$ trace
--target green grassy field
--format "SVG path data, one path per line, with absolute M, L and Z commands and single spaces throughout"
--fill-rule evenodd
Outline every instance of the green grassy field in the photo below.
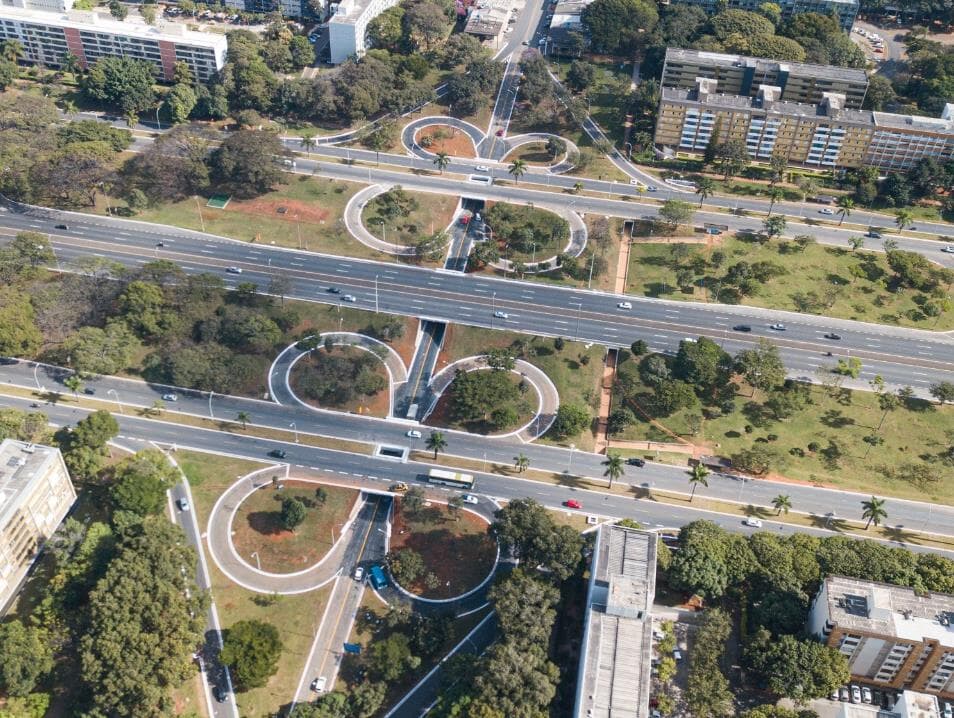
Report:
M 566 341 L 562 351 L 555 350 L 553 338 L 531 337 L 511 332 L 496 331 L 450 324 L 438 362 L 437 370 L 458 359 L 481 354 L 492 348 L 508 348 L 521 339 L 528 344 L 525 359 L 545 372 L 557 388 L 562 403 L 573 403 L 586 406 L 594 416 L 599 402 L 599 384 L 602 372 L 604 347 L 594 345 L 587 349 L 581 342 Z M 574 443 L 582 450 L 591 450 L 594 444 L 593 432 L 585 429 L 578 437 L 568 437 L 564 443 Z M 448 449 L 453 453 L 453 446 Z
M 725 456 L 761 443 L 779 455 L 777 473 L 796 480 L 829 485 L 848 490 L 954 504 L 954 468 L 939 456 L 949 448 L 954 437 L 954 406 L 938 406 L 916 400 L 885 414 L 879 407 L 877 396 L 870 392 L 828 389 L 818 385 L 807 385 L 811 402 L 784 421 L 759 420 L 759 408 L 764 398 L 761 394 L 753 400 L 750 387 L 741 387 L 733 411 L 717 418 L 699 421 L 699 412 L 683 411 L 656 420 L 676 434 L 711 447 L 712 452 Z M 630 406 L 638 420 L 616 439 L 671 441 L 671 437 L 651 424 L 638 409 L 648 412 L 649 389 L 644 387 L 636 391 L 642 398 Z M 882 468 L 897 469 L 908 463 L 929 464 L 932 481 L 919 481 L 888 477 Z M 620 372 L 636 375 L 634 359 L 630 359 L 620 366 Z M 875 435 L 883 439 L 882 445 L 869 445 L 863 439 Z M 614 393 L 613 408 L 620 407 L 620 394 Z M 819 446 L 813 451 L 808 448 L 813 443 Z
M 366 228 L 377 237 L 388 242 L 408 246 L 413 245 L 423 238 L 445 229 L 452 220 L 458 204 L 458 197 L 451 195 L 442 195 L 427 193 L 410 193 L 416 203 L 417 207 L 406 216 L 391 221 L 381 217 L 378 211 L 381 205 L 379 198 L 373 199 L 367 203 L 362 211 L 362 220 Z
M 909 288 L 895 294 L 885 286 L 892 273 L 883 254 L 863 250 L 853 253 L 848 249 L 811 244 L 802 252 L 781 253 L 778 240 L 762 245 L 722 234 L 723 245 L 709 248 L 701 245 L 638 243 L 631 246 L 627 293 L 689 301 L 708 301 L 713 299 L 699 281 L 703 277 L 721 277 L 728 267 L 739 262 L 771 262 L 785 268 L 785 274 L 766 281 L 754 295 L 743 298 L 742 304 L 768 308 L 800 311 L 798 299 L 813 292 L 821 303 L 813 313 L 840 318 L 929 329 L 948 330 L 954 328 L 954 312 L 945 312 L 938 318 L 913 319 L 918 308 L 914 300 L 919 293 Z M 694 273 L 695 286 L 691 292 L 682 291 L 677 285 L 677 269 L 695 264 L 705 267 L 704 273 Z M 723 253 L 724 261 L 718 270 L 711 265 L 715 252 Z

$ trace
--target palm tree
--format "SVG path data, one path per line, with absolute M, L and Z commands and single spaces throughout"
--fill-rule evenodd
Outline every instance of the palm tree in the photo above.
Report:
M 713 180 L 706 177 L 704 177 L 697 181 L 696 194 L 700 196 L 699 206 L 701 207 L 705 199 L 706 199 L 715 191 L 715 184 Z
M 160 416 L 165 407 L 165 402 L 161 399 L 156 399 L 150 408 L 150 412 L 156 414 L 154 415 Z
M 579 194 L 583 189 L 583 184 L 580 182 L 576 182 L 573 186 L 572 190 L 574 194 Z
M 776 187 L 772 187 L 769 191 L 768 195 L 770 199 L 770 205 L 768 213 L 768 216 L 771 217 L 774 205 L 778 200 L 783 199 L 785 195 L 784 191 L 780 188 Z
M 862 514 L 862 518 L 867 520 L 865 530 L 868 530 L 872 522 L 875 526 L 879 526 L 883 520 L 888 516 L 885 507 L 885 500 L 872 496 L 870 500 L 862 501 L 863 510 Z
M 313 133 L 308 132 L 303 134 L 300 139 L 300 144 L 302 148 L 306 151 L 310 158 L 311 150 L 315 148 L 317 144 Z
M 701 485 L 708 488 L 707 478 L 710 472 L 705 466 L 700 463 L 693 466 L 690 475 L 689 481 L 692 486 L 692 490 L 690 498 L 690 502 L 692 502 L 697 486 Z
M 0 45 L 0 55 L 4 59 L 11 62 L 17 62 L 24 56 L 24 47 L 19 41 L 10 39 L 11 40 L 4 40 Z
M 74 374 L 64 380 L 64 385 L 77 397 L 79 391 L 83 385 L 82 379 L 78 375 Z
M 434 451 L 434 459 L 436 460 L 439 452 L 445 450 L 447 446 L 447 441 L 442 432 L 436 431 L 431 431 L 426 443 L 426 448 Z
M 622 458 L 618 453 L 607 454 L 607 460 L 602 463 L 607 467 L 603 475 L 609 479 L 609 488 L 612 488 L 614 481 L 622 476 L 624 472 L 624 466 Z
M 846 217 L 850 217 L 852 211 L 854 207 L 854 202 L 850 197 L 844 196 L 838 199 L 837 204 L 838 208 L 839 208 L 837 213 L 840 215 L 839 227 L 842 224 Z
M 442 175 L 446 168 L 450 163 L 450 157 L 448 153 L 444 152 L 438 152 L 434 158 L 433 162 L 439 169 Z
M 514 461 L 515 467 L 519 472 L 523 472 L 525 470 L 529 467 L 530 462 L 529 458 L 522 453 L 521 452 L 518 456 L 514 457 Z
M 783 511 L 787 515 L 792 506 L 791 498 L 787 495 L 780 494 L 773 499 L 772 502 L 773 507 L 777 510 L 777 515 L 780 515 Z
M 911 212 L 906 209 L 900 209 L 895 212 L 895 221 L 898 227 L 899 232 L 903 232 L 904 229 L 912 224 L 913 220 Z
M 864 247 L 865 238 L 862 236 L 858 236 L 856 237 L 850 237 L 848 240 L 852 253 Z
M 507 171 L 515 178 L 515 184 L 518 184 L 519 178 L 525 174 L 527 166 L 527 161 L 518 158 L 513 161 Z
M 242 425 L 244 430 L 247 426 L 247 425 L 251 418 L 249 412 L 245 411 L 239 411 L 237 414 L 237 419 Z

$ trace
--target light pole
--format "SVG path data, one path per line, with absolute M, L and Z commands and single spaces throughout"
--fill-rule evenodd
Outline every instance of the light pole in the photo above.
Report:
M 578 307 L 578 314 L 576 328 L 575 336 L 578 341 L 580 340 L 580 327 L 582 311 L 582 302 L 571 302 L 571 304 L 576 304 Z
M 591 255 L 591 264 L 589 273 L 588 284 L 588 289 L 591 289 L 592 279 L 594 269 L 595 261 L 595 253 Z
M 197 195 L 193 195 L 195 200 L 198 214 L 200 220 L 200 224 L 202 232 L 205 232 L 205 228 L 204 219 L 201 210 L 201 206 Z
M 378 280 L 378 276 L 376 273 L 375 278 L 375 285 L 374 283 L 375 290 L 375 313 L 378 313 L 379 309 L 379 301 Z
M 212 406 L 213 390 L 209 390 L 208 406 L 210 418 L 214 419 L 214 416 Z
M 124 414 L 123 406 L 120 400 L 117 392 L 113 389 L 107 390 L 107 395 L 113 395 L 118 406 L 121 414 Z
M 495 328 L 494 327 L 494 320 L 496 312 L 495 307 L 495 301 L 496 293 L 495 290 L 492 294 L 492 308 L 491 325 L 491 329 Z
M 572 442 L 570 445 L 570 452 L 567 469 L 568 474 L 571 470 L 573 456 L 576 449 L 576 445 Z
M 251 556 L 255 558 L 257 567 L 258 570 L 261 571 L 260 560 L 258 552 L 253 552 L 252 551 Z
M 294 432 L 294 439 L 295 443 L 299 443 L 299 438 L 297 430 L 297 426 L 295 422 L 291 422 L 289 426 Z
M 39 390 L 42 388 L 38 378 L 38 370 L 40 366 L 38 362 L 34 362 L 34 369 L 33 374 L 37 389 Z
M 162 127 L 161 128 L 161 123 L 159 117 L 159 113 L 160 109 L 164 103 L 164 100 L 158 103 L 156 109 L 156 117 L 157 129 L 161 131 Z

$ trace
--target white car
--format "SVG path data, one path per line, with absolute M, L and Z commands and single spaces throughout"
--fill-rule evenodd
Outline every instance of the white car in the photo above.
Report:
M 353 303 L 357 301 L 355 295 L 346 294 L 342 296 L 342 301 L 346 302 Z
M 190 508 L 189 504 L 187 499 L 183 497 L 180 497 L 177 502 L 180 510 L 184 512 L 188 512 Z
M 632 309 L 632 303 L 627 301 L 623 301 L 618 303 L 617 306 L 619 309 L 623 309 L 627 310 Z
M 161 396 L 162 400 L 167 401 L 176 402 L 178 397 L 176 393 L 166 393 Z
M 954 254 L 954 245 L 947 245 L 943 247 L 942 247 L 941 251 L 945 253 Z
M 464 502 L 470 504 L 478 504 L 479 502 L 477 497 L 471 494 L 463 494 L 461 497 Z
M 312 690 L 318 693 L 323 693 L 325 690 L 327 679 L 324 675 L 313 680 L 311 686 Z
M 829 207 L 826 207 L 819 210 L 819 213 L 823 215 L 834 215 L 835 213 L 833 209 Z
M 650 192 L 654 192 L 658 191 L 658 187 L 654 185 L 648 185 L 646 190 Z
M 637 186 L 640 184 L 638 180 L 634 179 L 631 179 L 630 181 L 630 185 Z
M 785 325 L 781 323 L 774 323 L 769 326 L 769 328 L 775 331 L 785 331 L 786 329 Z
M 412 430 L 414 429 L 406 431 L 406 437 L 418 439 L 422 438 L 422 433 L 418 430 Z
M 226 268 L 226 272 L 232 274 L 242 274 L 242 269 L 238 267 L 231 266 Z
M 862 700 L 864 703 L 868 704 L 872 703 L 872 693 L 870 689 L 866 686 L 861 688 Z
M 752 517 L 747 517 L 743 522 L 744 525 L 755 528 L 762 528 L 763 524 L 762 520 Z
M 860 688 L 856 685 L 850 686 L 851 698 L 851 703 L 861 703 L 861 693 Z
M 504 319 L 508 319 L 509 315 L 505 312 L 500 310 L 498 310 L 494 312 L 493 316 L 496 318 Z
M 475 170 L 479 172 L 488 172 L 488 173 L 492 170 L 487 166 L 481 165 L 477 165 L 476 167 L 475 165 Z
M 362 582 L 364 575 L 364 568 L 360 566 L 355 568 L 354 574 L 354 580 L 358 582 Z

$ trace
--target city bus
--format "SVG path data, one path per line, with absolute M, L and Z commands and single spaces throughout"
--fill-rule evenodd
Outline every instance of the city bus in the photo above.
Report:
M 469 474 L 438 469 L 431 469 L 425 479 L 430 483 L 457 487 L 467 489 L 472 489 L 474 485 L 474 477 Z

